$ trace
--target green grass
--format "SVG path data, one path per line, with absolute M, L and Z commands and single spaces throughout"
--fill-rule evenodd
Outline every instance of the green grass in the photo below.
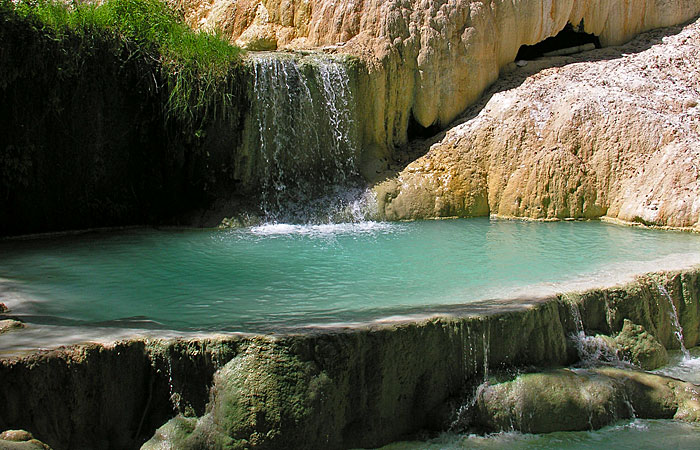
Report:
M 108 0 L 100 5 L 75 2 L 67 4 L 51 0 L 19 0 L 16 4 L 10 0 L 0 0 L 3 8 L 11 8 L 20 16 L 27 19 L 35 19 L 46 33 L 58 40 L 76 36 L 84 41 L 83 47 L 89 52 L 90 42 L 97 36 L 109 35 L 124 42 L 129 51 L 125 58 L 141 57 L 154 59 L 160 63 L 161 75 L 165 85 L 164 114 L 166 121 L 177 120 L 178 124 L 195 133 L 200 132 L 206 121 L 214 119 L 225 119 L 233 101 L 232 86 L 236 79 L 235 71 L 240 62 L 241 50 L 225 40 L 220 33 L 195 32 L 186 25 L 178 13 L 160 0 Z

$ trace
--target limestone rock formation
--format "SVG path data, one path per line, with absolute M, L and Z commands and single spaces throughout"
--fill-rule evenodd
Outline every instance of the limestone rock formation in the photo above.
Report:
M 397 176 L 376 187 L 380 209 L 384 217 L 391 220 L 451 216 L 474 216 L 491 214 L 503 217 L 524 217 L 538 219 L 593 218 L 603 216 L 647 224 L 700 228 L 700 57 L 700 23 L 696 22 L 685 27 L 650 32 L 619 48 L 597 50 L 572 57 L 556 58 L 514 69 L 492 88 L 481 103 L 468 110 L 464 120 L 453 128 L 422 157 L 409 165 Z M 552 66 L 541 71 L 543 63 Z
M 301 359 L 272 342 L 260 339 L 251 343 L 243 354 L 236 357 L 216 374 L 212 391 L 212 401 L 207 410 L 207 414 L 198 421 L 180 416 L 163 426 L 143 448 L 160 448 L 161 443 L 168 443 L 178 448 L 283 448 L 318 448 L 337 427 L 337 417 L 329 407 L 336 404 L 331 380 L 312 363 Z
M 454 0 L 376 0 L 356 1 L 310 0 L 171 0 L 183 8 L 187 22 L 197 28 L 219 28 L 233 40 L 254 50 L 264 48 L 322 48 L 360 56 L 367 64 L 369 73 L 363 87 L 366 146 L 375 146 L 377 155 L 406 140 L 406 131 L 411 117 L 422 127 L 434 124 L 446 126 L 479 97 L 485 88 L 496 80 L 501 69 L 513 61 L 521 45 L 534 44 L 558 33 L 568 23 L 588 33 L 598 35 L 603 46 L 622 44 L 643 31 L 682 23 L 700 13 L 700 0 L 635 0 L 622 2 L 615 0 L 531 0 L 514 2 L 510 0 L 482 1 Z
M 690 421 L 700 421 L 700 387 L 689 383 L 662 376 L 641 372 L 610 368 L 579 370 L 560 369 L 547 372 L 521 375 L 512 381 L 484 387 L 477 396 L 477 421 L 487 430 L 496 431 L 516 429 L 525 432 L 538 433 L 558 431 L 570 431 L 596 429 L 620 419 L 634 416 L 639 418 L 666 419 L 672 418 Z
M 49 446 L 34 438 L 32 434 L 23 430 L 6 430 L 0 434 L 0 450 L 52 450 Z
M 645 330 L 641 325 L 637 325 L 628 319 L 625 319 L 623 328 L 619 334 L 615 337 L 614 341 L 622 354 L 623 358 L 646 370 L 650 370 L 658 368 L 668 363 L 669 359 L 668 354 L 665 348 L 656 338 Z

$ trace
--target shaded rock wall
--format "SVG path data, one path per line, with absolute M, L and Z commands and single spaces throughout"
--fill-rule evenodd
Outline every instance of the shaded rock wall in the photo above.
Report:
M 482 102 L 468 111 L 465 119 L 447 132 L 427 153 L 377 189 L 380 208 L 387 219 L 488 215 L 542 219 L 591 218 L 606 216 L 640 223 L 700 228 L 700 108 L 700 88 L 697 49 L 700 44 L 700 24 L 696 22 L 682 28 L 671 28 L 648 33 L 619 48 L 598 50 L 574 57 L 556 58 L 512 70 L 494 85 Z
M 185 448 L 213 448 L 231 446 L 270 448 L 338 448 L 379 446 L 421 428 L 444 429 L 463 394 L 482 381 L 485 369 L 533 366 L 547 367 L 564 365 L 577 360 L 576 350 L 568 338 L 577 329 L 570 303 L 578 303 L 585 330 L 613 335 L 623 329 L 625 317 L 642 326 L 668 348 L 678 348 L 669 319 L 670 304 L 656 285 L 665 286 L 676 305 L 689 347 L 700 343 L 700 271 L 649 275 L 624 287 L 589 291 L 536 302 L 531 306 L 512 304 L 490 309 L 494 313 L 483 316 L 463 315 L 390 325 L 274 337 L 231 337 L 185 341 L 126 342 L 110 346 L 86 345 L 0 360 L 0 403 L 6 405 L 0 412 L 0 429 L 24 428 L 54 448 L 136 448 L 160 425 L 177 413 L 180 418 L 165 425 L 148 445 L 171 441 Z
M 185 117 L 165 117 L 169 93 L 163 68 L 155 58 L 134 49 L 135 44 L 102 29 L 81 33 L 43 26 L 37 19 L 18 15 L 7 1 L 0 9 L 0 121 L 2 128 L 0 139 L 0 235 L 23 234 L 51 231 L 178 221 L 182 215 L 198 208 L 205 208 L 215 199 L 238 186 L 230 170 L 234 166 L 231 148 L 240 143 L 243 117 L 247 107 L 242 69 L 230 75 L 227 92 L 234 106 L 224 119 L 220 99 L 206 99 L 209 112 L 219 109 L 215 119 L 200 109 L 192 108 Z
M 514 1 L 420 0 L 382 0 L 342 1 L 318 0 L 172 0 L 184 9 L 188 23 L 197 28 L 220 28 L 239 44 L 254 49 L 333 47 L 327 50 L 353 54 L 360 57 L 368 64 L 369 75 L 361 87 L 365 125 L 365 144 L 378 156 L 386 156 L 388 150 L 406 142 L 406 131 L 411 115 L 423 128 L 435 124 L 446 126 L 479 97 L 486 87 L 495 81 L 504 66 L 513 61 L 521 45 L 534 44 L 556 34 L 568 23 L 599 36 L 603 46 L 622 44 L 643 31 L 682 23 L 700 13 L 700 1 L 635 0 L 622 2 L 614 0 L 559 1 L 541 0 Z
M 17 429 L 23 423 L 35 436 L 55 449 L 116 449 L 137 448 L 153 433 L 153 429 L 178 412 L 202 415 L 208 398 L 208 390 L 214 371 L 235 353 L 236 341 L 223 343 L 209 340 L 205 342 L 177 342 L 169 343 L 133 341 L 107 346 L 88 344 L 37 353 L 22 359 L 4 359 L 0 371 L 0 429 Z

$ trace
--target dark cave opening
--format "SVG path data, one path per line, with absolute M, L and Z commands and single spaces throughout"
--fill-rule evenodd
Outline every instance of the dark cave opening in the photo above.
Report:
M 519 50 L 515 60 L 533 60 L 545 56 L 555 56 L 548 53 L 560 51 L 564 49 L 571 49 L 571 53 L 562 53 L 567 54 L 579 53 L 587 48 L 579 48 L 587 44 L 592 44 L 597 48 L 601 48 L 599 37 L 579 30 L 583 30 L 583 22 L 579 26 L 575 27 L 570 24 L 568 24 L 555 36 L 546 39 L 534 45 L 523 45 Z
M 426 139 L 436 135 L 443 130 L 437 123 L 435 123 L 426 127 L 423 126 L 417 122 L 413 114 L 411 114 L 409 120 L 407 131 L 407 136 L 409 141 L 416 139 Z

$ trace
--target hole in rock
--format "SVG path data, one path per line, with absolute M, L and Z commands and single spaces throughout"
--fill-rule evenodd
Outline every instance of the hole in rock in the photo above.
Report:
M 418 123 L 412 113 L 408 122 L 407 136 L 410 142 L 415 139 L 424 139 L 429 138 L 437 134 L 442 131 L 441 127 L 436 123 L 425 127 Z
M 545 56 L 558 56 L 577 53 L 594 48 L 602 48 L 598 36 L 577 30 L 583 30 L 583 22 L 577 28 L 568 23 L 556 36 L 550 37 L 534 45 L 524 45 L 520 48 L 516 57 L 516 61 L 521 60 L 533 60 Z

